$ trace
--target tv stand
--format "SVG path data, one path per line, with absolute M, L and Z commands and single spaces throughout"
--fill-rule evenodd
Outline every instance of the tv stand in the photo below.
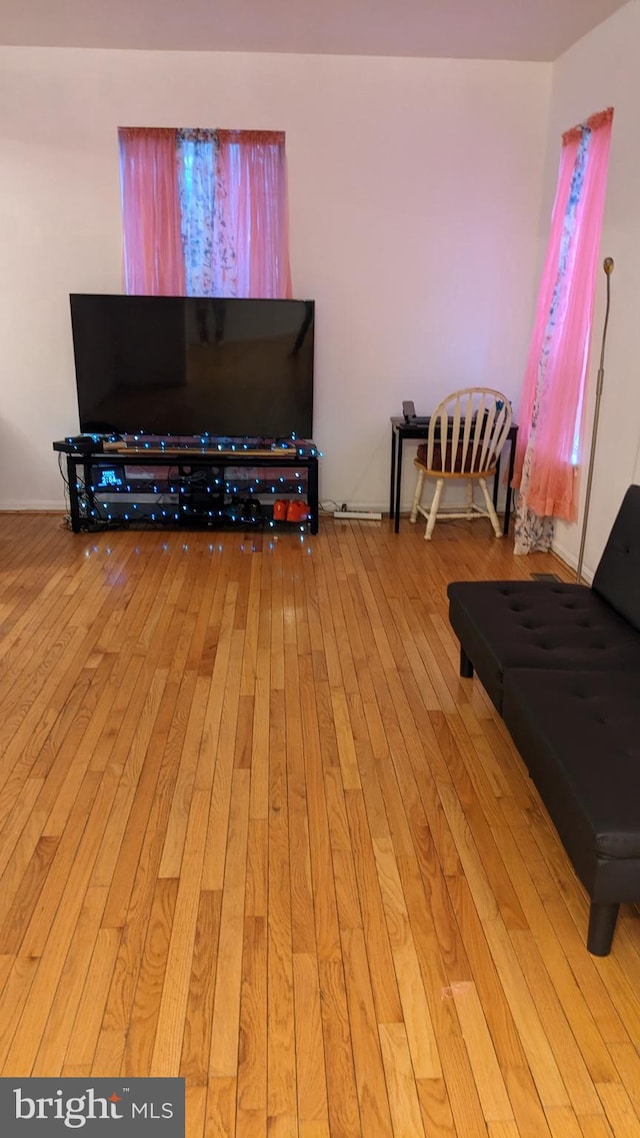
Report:
M 318 449 L 310 440 L 248 438 L 125 436 L 79 435 L 52 443 L 54 450 L 66 455 L 67 481 L 71 527 L 74 533 L 112 528 L 158 526 L 196 528 L 261 527 L 318 531 Z

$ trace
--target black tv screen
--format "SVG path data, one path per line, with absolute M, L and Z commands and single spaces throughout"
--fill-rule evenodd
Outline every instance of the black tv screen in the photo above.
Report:
M 314 302 L 309 300 L 126 296 L 71 293 L 70 302 L 80 426 L 81 432 L 185 436 L 200 435 L 277 438 L 313 438 Z

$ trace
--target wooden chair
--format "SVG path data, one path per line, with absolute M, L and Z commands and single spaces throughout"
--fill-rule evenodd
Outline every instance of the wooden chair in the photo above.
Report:
M 511 427 L 512 411 L 508 399 L 499 391 L 474 387 L 461 390 L 446 397 L 436 408 L 430 418 L 427 443 L 419 447 L 414 464 L 417 470 L 417 482 L 409 521 L 415 523 L 418 512 L 427 519 L 425 540 L 430 540 L 437 518 L 488 517 L 497 538 L 503 535 L 487 484 L 487 479 L 495 475 L 497 463 Z M 439 512 L 440 500 L 445 481 L 455 480 L 467 481 L 466 506 Z M 425 507 L 421 504 L 425 478 L 437 480 L 431 506 Z M 474 502 L 474 483 L 481 487 L 484 505 Z

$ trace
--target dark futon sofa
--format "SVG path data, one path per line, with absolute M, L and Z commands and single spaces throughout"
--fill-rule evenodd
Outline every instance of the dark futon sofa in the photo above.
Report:
M 452 582 L 448 587 L 450 622 L 460 642 L 460 674 L 467 678 L 477 674 L 508 727 L 591 902 L 587 946 L 594 955 L 609 954 L 620 903 L 640 903 L 640 485 L 628 488 L 590 587 L 551 581 L 504 581 Z

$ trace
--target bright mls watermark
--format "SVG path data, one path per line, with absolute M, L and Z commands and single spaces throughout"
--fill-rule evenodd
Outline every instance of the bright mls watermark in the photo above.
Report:
M 73 1078 L 0 1078 L 0 1133 L 3 1138 L 44 1138 L 80 1130 L 88 1138 L 97 1135 L 109 1138 L 185 1138 L 185 1101 L 184 1078 L 85 1079 Z

